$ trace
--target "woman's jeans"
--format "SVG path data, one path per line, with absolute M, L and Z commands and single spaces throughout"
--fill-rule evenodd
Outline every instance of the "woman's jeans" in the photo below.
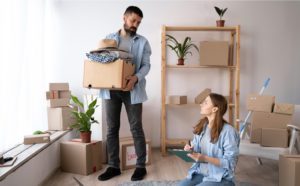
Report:
M 144 132 L 142 126 L 142 103 L 136 104 L 131 104 L 130 93 L 129 91 L 118 91 L 114 91 L 110 91 L 110 95 L 111 99 L 105 100 L 104 103 L 106 111 L 107 131 L 107 140 L 108 162 L 109 167 L 120 168 L 119 149 L 119 139 L 120 119 L 122 103 L 124 103 L 130 125 L 130 128 L 134 141 L 135 150 L 137 157 L 136 167 L 145 167 L 146 157 L 146 145 Z
M 194 174 L 191 180 L 189 179 L 185 179 L 179 182 L 178 186 L 235 186 L 234 182 L 223 179 L 222 178 L 221 182 L 202 182 L 204 177 L 202 174 Z

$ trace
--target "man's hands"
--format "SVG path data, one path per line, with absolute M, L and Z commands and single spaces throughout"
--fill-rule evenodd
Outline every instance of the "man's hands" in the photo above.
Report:
M 135 84 L 138 80 L 137 76 L 133 75 L 134 76 L 130 76 L 126 77 L 127 83 L 126 87 L 124 87 L 126 88 L 122 90 L 125 91 L 131 91 L 134 87 Z

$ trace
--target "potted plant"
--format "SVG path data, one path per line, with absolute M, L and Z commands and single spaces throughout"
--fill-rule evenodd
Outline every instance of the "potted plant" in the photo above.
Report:
M 73 110 L 72 113 L 75 117 L 76 121 L 76 123 L 71 125 L 70 127 L 76 129 L 80 132 L 80 136 L 81 140 L 83 143 L 87 143 L 91 142 L 91 124 L 96 123 L 98 123 L 98 121 L 94 119 L 93 114 L 94 116 L 95 110 L 98 106 L 97 103 L 97 99 L 96 99 L 89 104 L 87 109 L 85 111 L 83 103 L 75 96 L 71 95 L 72 102 L 76 105 L 70 105 L 74 107 L 75 106 L 77 107 L 77 110 Z
M 225 24 L 225 20 L 222 20 L 222 16 L 223 18 L 225 11 L 226 13 L 227 8 L 223 9 L 219 8 L 215 6 L 216 7 L 214 7 L 220 18 L 220 19 L 216 21 L 217 27 L 224 27 Z
M 167 34 L 166 37 L 167 37 L 166 41 L 168 42 L 169 41 L 172 43 L 166 45 L 171 48 L 176 54 L 178 58 L 178 62 L 177 65 L 184 65 L 184 61 L 187 54 L 191 54 L 192 56 L 192 52 L 190 50 L 193 46 L 199 53 L 199 51 L 198 47 L 194 44 L 192 43 L 191 39 L 192 38 L 187 36 L 184 40 L 183 43 L 179 43 L 173 36 Z

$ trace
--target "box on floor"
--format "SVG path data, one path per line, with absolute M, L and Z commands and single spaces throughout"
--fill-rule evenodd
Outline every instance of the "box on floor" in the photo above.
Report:
M 279 160 L 279 186 L 299 186 L 300 184 L 300 155 L 280 155 Z
M 133 139 L 130 137 L 123 137 L 125 138 L 120 138 L 120 162 L 121 170 L 125 170 L 127 169 L 134 168 L 136 164 L 137 156 L 135 152 L 134 143 Z M 146 159 L 146 165 L 150 165 L 151 163 L 151 141 L 147 139 L 146 140 L 146 154 L 147 152 Z
M 82 143 L 77 141 L 79 140 L 74 140 L 76 141 L 71 141 L 61 142 L 60 146 L 61 154 L 61 167 L 62 171 L 79 174 L 83 175 L 87 175 L 95 172 L 101 169 L 102 167 L 102 142 L 100 141 L 93 141 L 90 143 Z

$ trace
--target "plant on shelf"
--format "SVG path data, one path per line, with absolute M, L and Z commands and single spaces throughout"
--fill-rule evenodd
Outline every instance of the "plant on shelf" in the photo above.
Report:
M 166 34 L 166 39 L 167 43 L 168 41 L 171 43 L 166 45 L 171 48 L 176 54 L 178 58 L 178 62 L 177 65 L 184 65 L 184 62 L 185 58 L 187 55 L 188 54 L 192 55 L 192 52 L 190 50 L 193 46 L 199 53 L 199 51 L 198 47 L 194 44 L 192 43 L 191 39 L 192 38 L 187 36 L 184 40 L 183 43 L 179 43 L 177 40 L 177 39 L 170 35 Z
M 220 18 L 220 19 L 216 21 L 217 27 L 224 27 L 225 23 L 225 20 L 222 20 L 222 16 L 223 18 L 225 11 L 226 13 L 227 8 L 222 9 L 218 7 L 214 6 L 216 7 L 214 7 Z
M 93 114 L 94 116 L 95 110 L 98 106 L 97 103 L 97 99 L 94 100 L 89 104 L 87 109 L 85 111 L 83 103 L 75 96 L 71 95 L 71 100 L 73 101 L 74 105 L 71 105 L 72 108 L 77 107 L 77 110 L 73 110 L 72 113 L 75 117 L 76 121 L 76 123 L 71 125 L 70 127 L 74 129 L 77 129 L 80 133 L 80 137 L 82 142 L 85 143 L 89 143 L 91 140 L 91 124 L 96 123 L 98 123 L 98 121 L 94 119 Z

